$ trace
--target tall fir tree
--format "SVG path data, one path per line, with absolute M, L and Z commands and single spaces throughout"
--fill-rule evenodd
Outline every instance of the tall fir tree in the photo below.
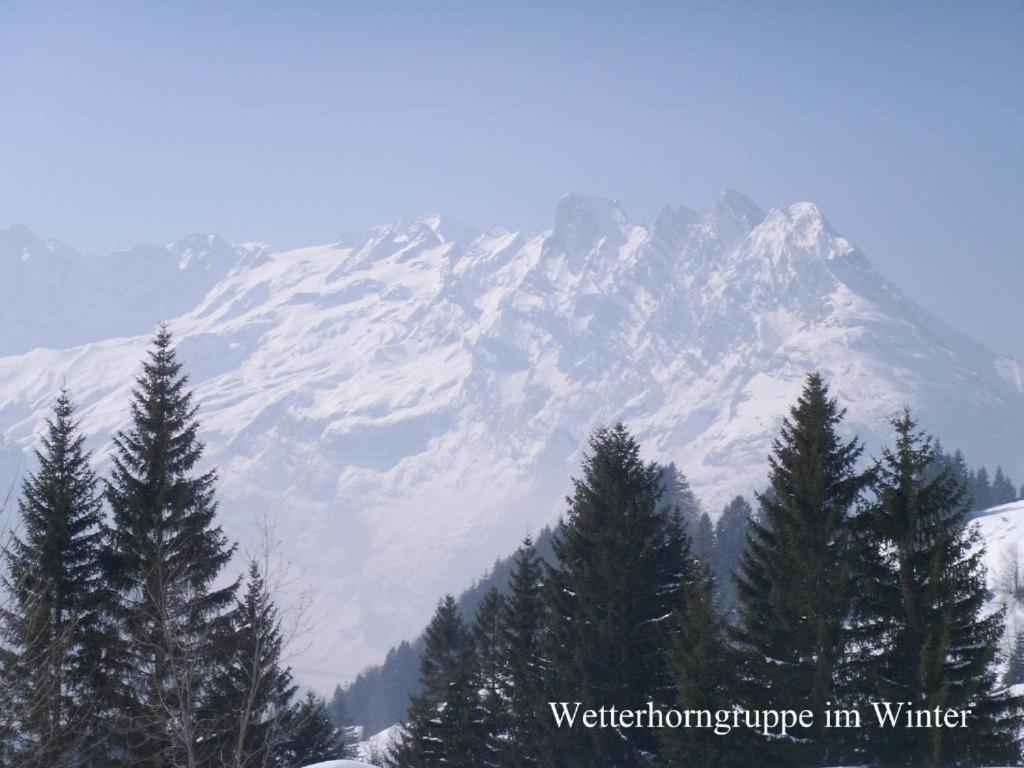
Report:
M 1011 645 L 1007 661 L 1007 668 L 1004 674 L 1003 681 L 1004 685 L 1011 686 L 1024 684 L 1024 631 L 1018 630 L 1011 639 Z
M 815 713 L 813 727 L 796 731 L 793 738 L 766 740 L 763 755 L 777 764 L 820 765 L 840 760 L 848 748 L 839 729 L 824 729 L 824 709 L 843 701 L 844 662 L 848 640 L 845 629 L 851 593 L 852 512 L 870 478 L 856 468 L 862 449 L 858 440 L 843 441 L 837 431 L 844 415 L 820 374 L 811 373 L 771 449 L 769 491 L 759 496 L 760 517 L 752 523 L 737 582 L 740 615 L 733 636 L 744 654 L 746 704 L 752 708 L 808 709 Z
M 660 504 L 663 488 L 657 466 L 641 461 L 639 445 L 622 424 L 596 431 L 590 441 L 590 450 L 570 498 L 568 515 L 555 536 L 556 565 L 548 577 L 549 627 L 544 654 L 552 686 L 547 701 L 582 703 L 583 708 L 606 706 L 635 709 L 670 699 L 671 683 L 664 656 L 671 632 L 670 616 L 683 606 L 683 590 L 691 568 L 689 543 L 677 510 Z M 569 729 L 555 729 L 551 763 L 565 765 L 603 765 L 629 768 L 640 765 L 659 747 L 651 730 Z
M 258 562 L 250 560 L 245 593 L 235 608 L 229 634 L 230 650 L 213 680 L 213 689 L 207 705 L 208 717 L 218 723 L 215 752 L 217 764 L 229 768 L 258 768 L 279 764 L 291 742 L 289 730 L 294 724 L 289 716 L 297 686 L 293 682 L 291 670 L 283 662 L 285 640 L 278 613 Z
M 209 720 L 200 716 L 225 647 L 224 639 L 238 582 L 218 586 L 216 582 L 235 551 L 216 522 L 215 471 L 195 474 L 203 453 L 196 407 L 166 326 L 154 335 L 152 347 L 134 388 L 130 405 L 131 427 L 115 436 L 111 476 L 106 493 L 113 515 L 105 557 L 106 578 L 112 592 L 110 611 L 120 630 L 111 641 L 120 665 L 121 683 L 116 704 L 122 713 L 123 765 L 159 768 L 178 762 L 201 762 L 200 753 L 212 743 Z
M 978 510 L 989 508 L 992 504 L 992 488 L 987 470 L 983 465 L 975 472 L 971 473 L 970 480 L 970 484 L 968 489 L 971 509 Z
M 1016 500 L 1017 496 L 1016 490 L 1012 481 L 1005 474 L 1001 466 L 998 465 L 993 479 L 991 490 L 991 497 L 990 501 L 993 506 L 1007 504 Z
M 359 731 L 348 707 L 344 692 L 338 684 L 333 693 L 332 698 L 328 705 L 328 710 L 331 720 L 338 729 L 346 744 L 354 744 L 358 739 Z
M 688 479 L 678 468 L 673 461 L 666 465 L 657 465 L 657 470 L 660 476 L 663 490 L 660 502 L 664 507 L 677 509 L 681 518 L 685 525 L 695 527 L 702 513 L 701 505 L 692 489 Z
M 714 526 L 707 512 L 702 512 L 698 519 L 693 537 L 694 553 L 702 562 L 709 565 L 714 561 L 716 545 Z
M 475 673 L 473 687 L 477 694 L 477 713 L 474 719 L 474 728 L 477 732 L 481 751 L 479 755 L 480 768 L 495 768 L 501 764 L 502 753 L 506 744 L 506 702 L 504 696 L 506 673 L 505 668 L 504 637 L 505 597 L 493 586 L 485 595 L 478 607 L 471 630 Z
M 327 706 L 323 700 L 310 690 L 291 710 L 287 729 L 288 737 L 283 756 L 276 762 L 264 763 L 268 766 L 284 766 L 288 768 L 295 768 L 335 760 L 341 760 L 350 756 L 350 752 L 339 730 L 332 721 Z
M 478 765 L 482 750 L 478 730 L 475 726 L 478 702 L 477 692 L 473 689 L 474 677 L 473 649 L 469 632 L 461 618 L 454 598 L 449 594 L 440 603 L 425 633 L 425 648 L 421 661 L 421 693 L 411 699 L 404 738 L 391 751 L 388 764 L 396 768 L 473 768 Z
M 697 563 L 686 591 L 686 611 L 675 611 L 673 618 L 675 630 L 667 651 L 667 661 L 674 688 L 672 706 L 680 710 L 706 710 L 712 712 L 729 708 L 736 700 L 736 660 L 726 637 L 725 624 L 716 608 L 715 581 L 710 569 L 704 563 Z M 750 757 L 747 733 L 738 729 L 728 734 L 718 734 L 707 728 L 667 728 L 659 732 L 663 759 L 666 766 L 705 766 L 709 768 L 730 768 L 744 764 L 744 758 Z
M 1014 734 L 1021 724 L 1019 700 L 997 691 L 993 662 L 1003 629 L 1003 611 L 986 612 L 986 581 L 978 532 L 964 525 L 969 508 L 965 490 L 948 471 L 928 473 L 935 456 L 931 443 L 919 432 L 908 412 L 895 421 L 895 446 L 885 451 L 876 471 L 875 502 L 864 515 L 868 535 L 860 567 L 858 610 L 854 624 L 867 651 L 860 673 L 869 686 L 867 700 L 905 702 L 911 709 L 970 709 L 969 725 L 965 729 L 884 727 L 865 731 L 866 758 L 879 765 L 919 768 L 987 765 L 1003 761 L 1017 762 L 1021 756 Z
M 500 765 L 504 768 L 534 768 L 540 763 L 544 742 L 543 718 L 549 714 L 543 711 L 544 671 L 541 658 L 541 638 L 544 622 L 544 607 L 542 599 L 542 566 L 531 538 L 527 537 L 517 552 L 509 586 L 509 594 L 504 607 L 503 634 L 504 672 L 502 697 L 506 703 L 506 742 L 502 751 Z
M 4 689 L 4 703 L 19 726 L 13 745 L 13 763 L 26 768 L 71 766 L 100 758 L 102 712 L 96 710 L 104 672 L 102 637 L 98 632 L 102 591 L 99 565 L 102 531 L 102 502 L 70 396 L 62 388 L 36 455 L 38 469 L 24 480 L 18 509 L 22 533 L 13 537 L 3 553 L 5 567 L 2 582 L 11 602 L 0 611 L 0 631 L 5 659 L 0 684 Z
M 734 613 L 736 605 L 735 577 L 745 545 L 752 513 L 751 505 L 739 494 L 731 500 L 725 507 L 715 526 L 715 555 L 713 559 L 713 566 L 719 593 L 719 599 L 727 618 Z

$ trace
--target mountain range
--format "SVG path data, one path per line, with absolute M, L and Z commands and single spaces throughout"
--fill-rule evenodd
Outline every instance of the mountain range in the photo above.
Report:
M 99 469 L 105 469 L 111 434 L 127 424 L 127 395 L 156 324 L 168 321 L 197 394 L 209 464 L 219 468 L 221 508 L 226 530 L 247 546 L 265 518 L 302 583 L 311 588 L 310 630 L 296 666 L 302 680 L 325 687 L 352 675 L 398 640 L 417 635 L 443 592 L 460 590 L 522 537 L 557 519 L 592 428 L 621 419 L 638 435 L 650 460 L 675 461 L 713 515 L 729 497 L 762 486 L 770 443 L 809 369 L 823 370 L 848 413 L 845 428 L 860 435 L 874 455 L 889 437 L 888 420 L 910 404 L 922 426 L 978 464 L 1002 465 L 1013 478 L 1024 478 L 1024 363 L 993 351 L 932 316 L 872 267 L 865 255 L 832 228 L 815 205 L 803 201 L 763 211 L 740 193 L 729 191 L 703 213 L 666 206 L 651 225 L 634 223 L 616 201 L 573 194 L 560 199 L 551 229 L 536 233 L 474 228 L 434 215 L 347 235 L 332 244 L 289 250 L 195 234 L 169 246 L 142 246 L 103 256 L 84 255 L 18 225 L 0 232 L 0 481 L 6 486 L 31 464 L 30 452 L 61 382 L 72 390 Z

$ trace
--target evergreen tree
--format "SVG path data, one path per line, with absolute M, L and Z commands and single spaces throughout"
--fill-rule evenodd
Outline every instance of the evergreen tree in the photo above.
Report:
M 680 517 L 687 526 L 696 526 L 702 512 L 700 503 L 693 491 L 687 478 L 677 467 L 673 461 L 666 465 L 656 465 L 663 491 L 660 501 L 663 506 L 670 509 L 677 509 Z
M 735 496 L 725 507 L 715 527 L 715 556 L 713 560 L 714 573 L 718 586 L 721 603 L 726 614 L 732 614 L 736 604 L 735 576 L 745 544 L 752 512 L 750 504 L 741 496 Z
M 819 373 L 810 373 L 798 401 L 784 421 L 780 437 L 774 442 L 770 459 L 770 491 L 760 495 L 761 517 L 751 522 L 747 548 L 743 554 L 737 585 L 741 616 L 733 635 L 743 653 L 746 681 L 745 697 L 749 708 L 808 709 L 815 713 L 813 728 L 796 730 L 792 738 L 767 741 L 763 748 L 776 764 L 817 765 L 837 762 L 845 753 L 839 729 L 824 729 L 824 709 L 843 701 L 844 659 L 847 648 L 845 626 L 852 587 L 851 582 L 852 537 L 850 515 L 870 477 L 855 470 L 862 448 L 858 440 L 843 441 L 836 431 L 844 416 Z
M 1024 631 L 1018 631 L 1014 636 L 1008 660 L 1007 670 L 1004 675 L 1003 682 L 1005 686 L 1019 685 L 1024 684 Z
M 505 743 L 505 722 L 506 702 L 503 695 L 504 691 L 505 670 L 504 635 L 505 599 L 493 586 L 485 595 L 477 610 L 471 633 L 475 665 L 474 688 L 478 695 L 477 713 L 474 719 L 474 724 L 481 749 L 479 765 L 483 768 L 491 768 L 501 764 L 501 752 Z
M 471 638 L 460 616 L 454 598 L 448 594 L 441 602 L 425 634 L 426 646 L 421 661 L 421 693 L 411 700 L 405 736 L 389 755 L 389 763 L 397 768 L 436 768 L 443 765 L 458 768 L 475 768 L 482 752 L 475 723 L 478 699 L 473 687 L 474 669 Z
M 674 707 L 681 710 L 707 710 L 712 712 L 728 708 L 735 700 L 734 658 L 725 636 L 725 625 L 715 608 L 714 579 L 709 569 L 702 563 L 697 563 L 692 581 L 687 587 L 685 612 L 675 611 L 673 618 L 676 630 L 667 651 L 667 660 L 674 687 Z M 738 730 L 726 735 L 719 735 L 706 728 L 668 728 L 660 732 L 663 758 L 669 766 L 706 766 L 710 768 L 727 768 L 740 765 L 744 754 L 743 746 L 747 733 Z
M 982 466 L 976 472 L 971 474 L 971 484 L 969 488 L 970 498 L 973 499 L 973 504 L 969 505 L 976 510 L 986 509 L 992 506 L 992 489 L 986 468 Z
M 24 480 L 18 510 L 22 530 L 4 550 L 3 590 L 10 596 L 9 608 L 0 609 L 0 637 L 3 641 L 5 662 L 0 686 L 5 691 L 4 703 L 19 726 L 12 759 L 18 766 L 70 766 L 96 755 L 101 713 L 94 711 L 103 676 L 102 644 L 96 630 L 100 622 L 101 580 L 98 564 L 102 533 L 101 500 L 69 394 L 62 388 L 36 457 L 39 468 Z
M 230 768 L 257 768 L 276 764 L 285 751 L 289 741 L 289 714 L 296 688 L 290 669 L 282 663 L 284 641 L 278 614 L 257 561 L 251 560 L 249 567 L 246 591 L 232 615 L 231 652 L 214 682 L 214 690 L 208 707 L 210 718 L 221 720 L 219 743 L 216 748 L 217 764 Z
M 694 548 L 696 556 L 705 563 L 710 565 L 714 561 L 716 545 L 714 527 L 707 512 L 702 512 L 698 519 L 694 536 Z
M 112 473 L 106 490 L 113 518 L 105 555 L 106 579 L 113 593 L 109 611 L 120 627 L 118 636 L 109 639 L 116 653 L 121 681 L 115 704 L 122 714 L 124 765 L 158 768 L 179 761 L 198 762 L 198 753 L 213 743 L 209 720 L 200 716 L 215 672 L 226 650 L 223 640 L 237 584 L 214 585 L 234 551 L 216 522 L 215 473 L 193 474 L 203 454 L 195 405 L 166 327 L 159 328 L 133 392 L 130 407 L 131 427 L 115 436 Z
M 282 765 L 288 768 L 296 768 L 330 760 L 340 760 L 349 756 L 349 752 L 337 727 L 332 723 L 326 704 L 314 692 L 308 692 L 293 709 L 289 717 L 287 731 L 289 735 L 285 746 L 283 759 L 270 765 Z
M 539 764 L 543 752 L 544 736 L 542 719 L 550 714 L 543 711 L 544 671 L 541 659 L 541 636 L 544 619 L 544 606 L 542 600 L 542 566 L 531 539 L 527 537 L 517 553 L 510 582 L 510 592 L 505 604 L 505 615 L 502 624 L 503 638 L 502 649 L 505 655 L 502 697 L 506 703 L 506 719 L 507 741 L 501 754 L 501 768 L 533 768 Z
M 557 563 L 548 577 L 550 624 L 544 653 L 552 686 L 549 702 L 582 702 L 583 708 L 614 704 L 621 708 L 638 709 L 651 700 L 664 703 L 671 695 L 671 684 L 663 655 L 670 635 L 672 612 L 683 605 L 683 588 L 690 574 L 689 544 L 677 510 L 659 504 L 663 489 L 657 467 L 642 462 L 636 441 L 621 424 L 595 432 L 590 441 L 590 452 L 583 465 L 582 478 L 575 480 L 568 515 L 556 534 L 554 545 Z M 621 733 L 608 729 L 562 729 L 552 733 L 556 740 L 547 750 L 555 764 L 630 767 L 641 764 L 643 753 L 657 752 L 656 736 L 648 729 L 637 729 Z
M 331 720 L 338 729 L 346 744 L 354 743 L 357 739 L 358 733 L 355 722 L 350 713 L 344 693 L 339 684 L 335 689 L 331 700 L 327 707 Z
M 965 487 L 968 487 L 970 483 L 970 472 L 966 461 L 961 451 L 957 449 L 947 463 L 947 467 L 951 475 L 952 480 Z
M 894 448 L 885 451 L 876 471 L 876 501 L 865 516 L 871 534 L 862 560 L 858 612 L 859 637 L 868 651 L 862 673 L 868 672 L 870 700 L 904 702 L 913 709 L 971 709 L 969 728 L 953 730 L 945 728 L 877 728 L 865 733 L 868 758 L 881 765 L 926 768 L 957 765 L 974 766 L 1020 758 L 1014 735 L 1020 724 L 1019 701 L 995 691 L 995 675 L 992 664 L 1003 628 L 1002 611 L 983 615 L 986 599 L 985 576 L 977 531 L 965 526 L 968 507 L 964 490 L 947 470 L 929 479 L 928 469 L 934 459 L 933 448 L 906 413 L 894 422 L 896 440 Z
M 1017 494 L 1013 483 L 1004 473 L 1001 466 L 997 466 L 995 475 L 992 484 L 990 501 L 993 506 L 1011 503 L 1016 500 Z
M 395 723 L 406 720 L 410 698 L 419 693 L 419 680 L 420 652 L 417 646 L 422 643 L 422 638 L 415 645 L 406 641 L 390 649 L 383 664 L 371 667 L 361 672 L 343 692 L 345 703 L 355 721 L 364 727 L 368 733 L 375 733 Z

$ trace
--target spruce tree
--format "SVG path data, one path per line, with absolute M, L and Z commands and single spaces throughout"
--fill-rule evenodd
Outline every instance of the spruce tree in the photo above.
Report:
M 1016 500 L 1016 491 L 1013 483 L 1004 473 L 1001 466 L 997 466 L 996 472 L 992 482 L 991 495 L 991 504 L 994 506 L 1006 504 L 1010 503 Z
M 68 391 L 61 389 L 36 456 L 38 468 L 24 480 L 18 507 L 21 529 L 4 550 L 3 590 L 9 595 L 9 606 L 0 610 L 0 635 L 3 641 L 5 662 L 0 687 L 4 688 L 4 705 L 20 727 L 12 744 L 14 762 L 20 766 L 69 766 L 98 756 L 101 714 L 96 707 L 104 667 L 102 643 L 96 630 L 100 623 L 101 583 L 99 556 L 102 532 L 101 499 Z
M 277 764 L 289 743 L 289 713 L 296 689 L 290 669 L 283 663 L 284 639 L 278 614 L 258 563 L 251 560 L 245 593 L 233 612 L 230 630 L 230 650 L 215 678 L 212 694 L 207 706 L 210 719 L 220 721 L 216 750 L 216 763 L 227 768 L 255 768 Z
M 965 491 L 947 470 L 930 477 L 928 470 L 934 459 L 933 448 L 907 413 L 895 421 L 895 446 L 885 451 L 876 471 L 875 502 L 866 514 L 869 548 L 862 557 L 857 619 L 860 641 L 869 652 L 861 673 L 867 672 L 869 700 L 904 702 L 912 709 L 972 709 L 967 729 L 880 727 L 866 733 L 866 756 L 881 765 L 925 768 L 984 765 L 1021 758 L 1014 736 L 1020 724 L 1020 701 L 997 691 L 993 662 L 1003 629 L 1003 611 L 985 612 L 986 588 L 979 533 L 965 524 L 969 507 Z
M 711 712 L 729 708 L 735 701 L 735 660 L 725 634 L 725 624 L 716 609 L 714 576 L 702 562 L 694 566 L 694 575 L 686 591 L 686 611 L 675 611 L 672 621 L 676 629 L 667 651 L 667 660 L 674 688 L 673 707 L 682 710 L 707 710 Z M 710 768 L 728 768 L 742 764 L 747 733 L 739 730 L 722 736 L 707 728 L 667 728 L 660 732 L 663 758 L 668 766 L 706 766 Z
M 725 507 L 715 526 L 715 556 L 713 560 L 714 571 L 719 591 L 719 598 L 725 613 L 729 615 L 733 613 L 736 603 L 735 576 L 745 544 L 752 512 L 750 505 L 742 496 L 735 496 Z
M 492 768 L 500 764 L 501 751 L 505 743 L 505 721 L 506 703 L 503 695 L 505 674 L 504 633 L 505 599 L 493 586 L 485 595 L 478 607 L 471 630 L 475 671 L 474 686 L 478 698 L 477 713 L 474 722 L 481 748 L 480 759 L 480 768 Z
M 657 467 L 641 461 L 639 445 L 622 424 L 596 431 L 590 441 L 590 450 L 570 498 L 568 516 L 555 534 L 554 546 L 557 562 L 548 578 L 549 626 L 544 654 L 552 687 L 547 701 L 582 702 L 583 709 L 614 705 L 626 709 L 644 708 L 648 701 L 665 702 L 671 695 L 671 684 L 664 656 L 670 634 L 672 612 L 683 607 L 683 591 L 691 565 L 688 541 L 677 510 L 660 504 L 663 488 Z M 651 730 L 561 729 L 554 731 L 555 743 L 547 749 L 558 754 L 550 763 L 570 765 L 638 766 L 657 750 L 657 740 Z
M 346 744 L 354 743 L 357 739 L 358 731 L 354 720 L 349 710 L 344 693 L 340 685 L 336 685 L 332 698 L 328 706 L 328 710 L 331 720 L 338 729 Z
M 543 752 L 544 738 L 543 718 L 551 716 L 543 710 L 544 670 L 541 657 L 541 637 L 544 619 L 544 606 L 542 600 L 542 567 L 531 538 L 527 537 L 517 553 L 509 584 L 509 594 L 504 607 L 503 634 L 504 672 L 502 697 L 506 704 L 506 742 L 502 750 L 500 765 L 504 768 L 533 768 L 539 764 Z
M 1009 655 L 1007 662 L 1007 668 L 1003 678 L 1004 685 L 1011 686 L 1024 684 L 1024 631 L 1018 631 L 1013 637 Z
M 851 513 L 870 477 L 855 468 L 862 451 L 858 439 L 842 440 L 837 431 L 844 415 L 819 373 L 811 373 L 771 449 L 769 491 L 758 496 L 761 510 L 758 520 L 751 521 L 747 547 L 742 557 L 737 585 L 740 614 L 734 636 L 744 656 L 747 707 L 814 711 L 814 727 L 797 730 L 790 739 L 774 739 L 764 743 L 764 755 L 776 764 L 819 765 L 840 760 L 845 750 L 839 729 L 824 729 L 824 709 L 843 700 L 844 661 L 848 640 L 845 629 L 851 592 L 851 560 L 853 555 Z
M 992 506 L 992 488 L 989 479 L 988 473 L 986 468 L 982 465 L 976 472 L 971 474 L 971 484 L 969 488 L 970 498 L 974 501 L 970 506 L 975 510 L 981 510 L 986 509 Z
M 276 762 L 263 763 L 266 765 L 281 765 L 290 768 L 296 768 L 326 761 L 344 759 L 349 756 L 349 751 L 338 729 L 332 722 L 326 705 L 322 699 L 310 691 L 294 706 L 288 720 L 288 737 L 283 756 Z
M 716 547 L 714 527 L 707 512 L 702 512 L 698 519 L 694 536 L 694 551 L 696 556 L 706 564 L 710 565 L 714 561 Z
M 682 521 L 689 526 L 696 526 L 702 512 L 700 503 L 695 495 L 687 478 L 678 468 L 673 461 L 666 465 L 656 465 L 660 475 L 663 492 L 660 500 L 662 505 L 671 509 L 677 509 Z
M 237 584 L 215 585 L 234 551 L 216 521 L 215 471 L 195 474 L 203 453 L 196 407 L 166 326 L 159 329 L 130 399 L 131 427 L 115 435 L 112 470 L 106 493 L 113 515 L 105 555 L 106 579 L 112 592 L 110 611 L 120 630 L 110 645 L 116 653 L 122 682 L 115 704 L 122 714 L 122 745 L 125 765 L 160 768 L 176 761 L 194 762 L 212 740 L 210 720 L 200 715 L 226 648 L 224 638 Z
M 442 766 L 469 768 L 480 765 L 479 759 L 483 751 L 476 723 L 478 702 L 477 693 L 473 688 L 474 672 L 472 641 L 453 597 L 449 594 L 441 602 L 425 633 L 425 648 L 421 661 L 421 693 L 411 699 L 403 740 L 391 751 L 389 763 L 397 768 L 435 768 Z

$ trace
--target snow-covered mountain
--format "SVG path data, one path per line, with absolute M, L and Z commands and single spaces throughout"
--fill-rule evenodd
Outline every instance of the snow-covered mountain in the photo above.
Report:
M 849 413 L 848 423 L 875 449 L 888 435 L 887 420 L 909 402 L 925 427 L 978 463 L 1002 464 L 1015 479 L 1024 478 L 1024 363 L 999 355 L 930 316 L 874 270 L 864 255 L 831 228 L 813 203 L 796 203 L 764 212 L 742 195 L 728 191 L 705 213 L 666 207 L 651 226 L 634 224 L 615 201 L 568 194 L 557 206 L 553 229 L 532 235 L 495 228 L 478 231 L 437 216 L 380 227 L 330 245 L 284 251 L 196 236 L 166 248 L 143 247 L 105 257 L 85 257 L 17 227 L 0 234 L 0 355 L 0 482 L 21 467 L 61 380 L 73 389 L 102 466 L 109 434 L 126 422 L 126 393 L 157 319 L 169 319 L 199 396 L 210 462 L 220 467 L 222 507 L 229 532 L 245 541 L 262 515 L 270 516 L 287 552 L 317 589 L 313 641 L 297 666 L 307 681 L 332 683 L 378 658 L 391 643 L 419 632 L 440 593 L 460 589 L 529 531 L 557 518 L 588 433 L 596 424 L 622 419 L 639 435 L 650 457 L 677 462 L 713 511 L 729 496 L 761 485 L 769 442 L 809 368 L 825 370 Z

